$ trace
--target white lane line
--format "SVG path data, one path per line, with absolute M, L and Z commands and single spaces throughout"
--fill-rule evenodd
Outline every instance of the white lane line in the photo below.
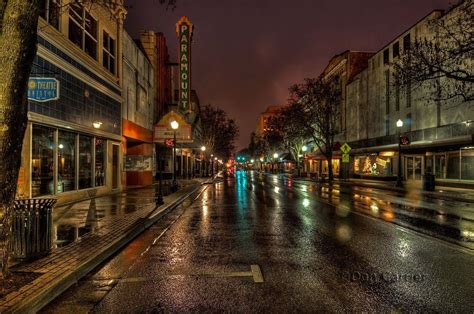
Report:
M 220 272 L 204 273 L 182 274 L 173 274 L 162 276 L 163 277 L 178 276 L 201 277 L 212 277 L 216 278 L 229 277 L 252 277 L 255 283 L 263 283 L 264 281 L 262 273 L 259 265 L 250 265 L 250 271 L 234 272 Z M 132 283 L 150 281 L 157 278 L 135 277 L 131 277 L 127 278 L 113 279 L 121 282 L 127 282 Z
M 264 281 L 262 273 L 260 268 L 259 265 L 251 265 L 251 271 L 253 278 L 254 282 L 257 283 L 263 283 Z

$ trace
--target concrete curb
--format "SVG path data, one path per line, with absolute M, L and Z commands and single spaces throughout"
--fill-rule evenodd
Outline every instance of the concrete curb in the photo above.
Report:
M 133 226 L 124 234 L 119 237 L 113 242 L 109 244 L 106 248 L 83 263 L 77 268 L 70 272 L 55 280 L 45 288 L 40 290 L 26 301 L 24 300 L 20 303 L 8 309 L 7 313 L 36 313 L 42 308 L 64 292 L 70 287 L 122 248 L 151 226 L 159 220 L 163 216 L 180 205 L 188 198 L 194 194 L 200 189 L 204 190 L 207 187 L 199 183 L 196 187 L 180 196 L 175 200 L 168 204 L 162 205 L 154 210 L 145 217 L 136 221 Z

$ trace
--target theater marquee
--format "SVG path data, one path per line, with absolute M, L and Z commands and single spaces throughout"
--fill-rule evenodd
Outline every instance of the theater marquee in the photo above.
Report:
M 176 30 L 179 40 L 179 85 L 180 83 L 179 92 L 179 101 L 180 109 L 184 111 L 190 111 L 191 109 L 190 103 L 191 89 L 191 43 L 193 30 L 193 26 L 187 17 L 183 15 L 176 25 Z

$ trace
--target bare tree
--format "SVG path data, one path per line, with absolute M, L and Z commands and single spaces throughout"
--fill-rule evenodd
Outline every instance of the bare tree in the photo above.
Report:
M 398 61 L 394 63 L 395 69 L 395 80 L 402 86 L 409 88 L 423 86 L 431 92 L 426 94 L 433 100 L 446 101 L 459 97 L 465 102 L 474 100 L 473 87 L 474 77 L 473 72 L 474 42 L 473 38 L 474 26 L 474 7 L 472 0 L 463 1 L 441 16 L 428 21 L 428 31 L 425 37 L 419 38 L 404 48 L 404 53 Z
M 8 275 L 8 246 L 11 224 L 11 211 L 16 192 L 16 185 L 20 165 L 22 146 L 27 120 L 27 83 L 37 48 L 37 33 L 39 16 L 43 9 L 44 1 L 38 0 L 0 0 L 0 161 L 0 211 L 0 263 L 1 270 L 0 279 Z M 123 0 L 74 0 L 67 4 L 78 3 L 84 5 L 102 5 L 113 9 L 123 5 Z M 177 0 L 157 0 L 163 4 L 165 3 L 173 7 Z
M 221 109 L 214 107 L 211 105 L 206 105 L 201 110 L 200 115 L 202 130 L 202 139 L 207 151 L 211 152 L 224 158 L 229 158 L 235 149 L 234 141 L 238 134 L 238 128 L 234 120 L 227 117 L 227 113 Z
M 335 137 L 339 132 L 339 126 L 338 122 L 341 114 L 340 106 L 341 98 L 341 93 L 338 87 L 339 83 L 339 77 L 333 76 L 327 79 L 317 78 L 309 78 L 305 79 L 304 83 L 293 85 L 290 89 L 290 107 L 298 108 L 301 118 L 301 127 L 304 128 L 304 133 L 308 135 L 326 158 L 328 162 L 328 170 L 329 182 L 332 182 L 334 177 L 333 173 L 332 164 L 333 151 L 335 142 Z
M 296 163 L 298 177 L 301 173 L 299 157 L 303 147 L 307 141 L 308 137 L 307 129 L 303 127 L 306 113 L 302 104 L 298 102 L 294 102 L 288 106 L 282 108 L 276 116 L 269 119 L 269 129 L 278 136 L 275 136 L 280 140 L 282 147 L 288 151 Z

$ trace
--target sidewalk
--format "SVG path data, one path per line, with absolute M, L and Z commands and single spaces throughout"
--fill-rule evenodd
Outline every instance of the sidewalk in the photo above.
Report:
M 474 203 L 474 190 L 470 189 L 457 188 L 440 186 L 436 186 L 435 191 L 426 191 L 422 190 L 421 184 L 412 184 L 408 182 L 404 182 L 404 187 L 402 188 L 395 187 L 395 182 L 391 181 L 384 181 L 361 179 L 356 179 L 352 178 L 345 181 L 336 178 L 334 181 L 335 184 L 339 184 L 342 186 L 351 186 L 364 187 L 392 191 L 402 193 L 419 193 L 422 195 L 448 201 L 457 201 L 469 203 Z M 304 177 L 299 178 L 293 178 L 296 180 L 302 180 L 315 183 L 322 183 L 315 180 Z M 327 184 L 326 182 L 321 184 Z
M 30 273 L 37 276 L 34 280 L 15 291 L 0 299 L 0 313 L 36 312 L 113 254 L 171 210 L 177 207 L 186 199 L 198 193 L 209 179 L 197 179 L 182 182 L 184 186 L 178 192 L 164 197 L 165 204 L 158 207 L 155 204 L 156 185 L 147 187 L 130 189 L 123 192 L 94 198 L 60 206 L 54 209 L 54 224 L 53 231 L 56 235 L 55 240 L 56 246 L 48 256 L 34 261 L 20 263 L 11 267 L 12 272 Z

